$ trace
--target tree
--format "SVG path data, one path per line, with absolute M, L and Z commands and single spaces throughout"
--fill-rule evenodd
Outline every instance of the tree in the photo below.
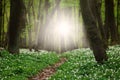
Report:
M 106 38 L 105 31 L 104 29 L 102 20 L 101 15 L 101 5 L 102 1 L 101 0 L 97 1 L 99 0 L 91 0 L 91 2 L 89 3 L 91 8 L 91 10 L 93 14 L 93 16 L 95 20 L 98 25 L 99 31 L 100 31 L 99 34 L 100 32 L 100 36 L 103 40 L 104 46 L 107 50 L 108 47 L 106 42 Z M 90 1 L 90 0 L 89 0 L 89 1 Z
M 42 19 L 40 19 L 41 23 L 40 21 L 41 25 L 38 31 L 39 36 L 38 34 L 37 36 L 37 40 L 38 38 L 37 43 L 38 45 L 36 46 L 40 49 L 44 49 L 44 45 L 45 37 L 45 32 L 46 28 L 48 25 L 48 20 L 49 22 L 48 17 L 48 10 L 50 6 L 49 0 L 45 0 L 44 6 L 44 10 L 46 14 L 45 13 L 46 19 L 45 17 L 46 20 L 44 25 L 44 15 L 38 16 Z M 39 6 L 40 8 L 40 3 Z
M 80 0 L 80 5 L 82 13 L 83 20 L 85 27 L 88 39 L 89 39 L 91 50 L 92 48 L 96 61 L 99 63 L 104 63 L 102 62 L 107 61 L 106 49 L 105 51 L 104 46 L 102 39 L 100 37 L 99 32 L 98 34 L 99 31 L 97 27 L 97 25 L 94 17 L 93 16 L 93 12 L 91 10 L 91 6 L 88 4 L 91 4 L 92 0 Z
M 2 10 L 2 6 L 3 8 L 2 4 L 2 0 L 0 0 L 0 46 L 2 46 L 1 40 L 2 36 L 2 15 L 3 17 Z
M 19 40 L 20 32 L 23 26 L 24 16 L 25 18 L 24 14 L 24 10 L 25 6 L 24 5 L 23 0 L 10 0 L 10 6 L 11 4 L 10 9 L 10 18 L 8 32 L 8 37 L 9 35 L 8 42 L 8 51 L 11 53 L 16 54 L 14 53 L 19 53 Z
M 118 0 L 117 3 L 117 26 L 119 29 L 120 23 L 120 0 Z
M 50 37 L 48 36 L 48 31 L 51 32 L 49 31 L 51 27 L 49 25 L 50 25 L 51 17 L 53 17 L 54 14 L 56 10 L 57 10 L 60 4 L 60 2 L 61 0 L 56 0 L 56 2 L 55 2 L 55 7 L 51 10 L 51 12 L 48 13 L 48 11 L 50 7 L 50 3 L 49 0 L 45 0 L 44 9 L 46 14 L 45 14 L 45 23 L 44 24 L 42 23 L 43 22 L 43 15 L 41 15 L 41 17 L 42 19 L 41 19 L 41 27 L 39 28 L 39 33 L 38 34 L 40 34 L 38 35 L 38 44 L 39 46 L 38 47 L 39 49 L 47 49 L 47 50 L 50 50 L 51 45 L 50 45 L 51 43 L 47 43 L 47 42 L 49 39 L 48 38 Z M 48 27 L 49 26 L 49 27 Z M 49 30 L 48 30 L 49 29 Z
M 118 43 L 119 38 L 118 37 L 118 29 L 116 25 L 115 19 L 114 8 L 114 0 L 105 0 L 105 27 L 106 29 L 105 28 L 106 32 L 107 37 L 106 35 L 108 41 L 110 39 L 112 44 L 114 44 Z
M 39 32 L 39 27 L 37 26 L 40 26 L 41 18 L 41 8 L 42 0 L 39 0 L 38 11 L 36 23 L 35 27 L 36 35 L 35 47 L 34 47 L 36 52 L 37 50 L 38 52 L 38 44 Z
M 95 0 L 97 3 L 97 14 L 96 12 L 97 16 L 98 26 L 100 30 L 101 35 L 101 39 L 102 38 L 104 42 L 103 41 L 104 45 L 104 46 L 107 50 L 108 47 L 107 40 L 104 27 L 102 19 L 101 10 L 102 0 L 97 1 L 99 0 Z

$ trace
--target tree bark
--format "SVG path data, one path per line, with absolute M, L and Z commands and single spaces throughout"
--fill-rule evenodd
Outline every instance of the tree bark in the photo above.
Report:
M 2 4 L 2 0 L 0 0 L 0 48 L 2 45 L 2 15 L 3 17 L 2 10 L 2 6 L 3 8 Z
M 85 27 L 88 39 L 89 39 L 91 50 L 92 48 L 96 61 L 99 63 L 104 63 L 102 62 L 107 61 L 106 49 L 105 51 L 104 46 L 102 39 L 100 37 L 99 32 L 98 34 L 99 31 L 97 27 L 97 26 L 96 22 L 93 16 L 93 13 L 91 11 L 91 7 L 88 5 L 92 2 L 89 0 L 80 0 L 80 5 L 82 13 L 83 20 Z
M 119 38 L 118 37 L 118 31 L 115 20 L 114 7 L 114 0 L 105 0 L 105 25 L 106 29 L 107 39 L 111 38 L 109 39 L 111 39 L 111 44 L 115 44 L 118 43 Z
M 117 26 L 119 30 L 120 22 L 120 0 L 118 0 L 117 3 Z
M 102 39 L 106 40 L 105 30 L 104 29 L 102 20 L 101 15 L 101 10 L 102 0 L 97 1 L 97 0 L 95 1 L 97 2 L 96 6 L 97 4 L 97 12 L 96 10 L 97 14 L 96 12 L 97 15 L 98 25 L 101 33 Z
M 24 14 L 24 6 L 25 8 L 23 1 L 24 0 L 10 0 L 10 18 L 8 32 L 9 37 L 8 40 L 8 51 L 11 53 L 16 54 L 14 53 L 19 53 L 19 38 L 21 29 L 21 25 L 22 27 L 24 26 L 20 24 L 23 24 Z
M 91 2 L 89 2 L 93 16 L 95 20 L 98 25 L 100 37 L 103 39 L 104 46 L 107 50 L 108 46 L 106 40 L 105 29 L 104 31 L 103 24 L 101 16 L 101 0 L 97 1 L 99 0 L 88 0 Z

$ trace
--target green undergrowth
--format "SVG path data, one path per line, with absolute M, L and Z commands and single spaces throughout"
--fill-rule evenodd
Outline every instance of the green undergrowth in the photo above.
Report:
M 84 48 L 71 51 L 69 51 L 58 56 L 57 54 L 53 52 L 49 52 L 43 51 L 39 53 L 24 51 L 26 50 L 21 51 L 21 54 L 15 55 L 10 54 L 6 51 L 4 51 L 0 52 L 0 80 L 27 80 L 29 76 L 30 77 L 37 74 L 39 71 L 53 64 L 59 60 L 59 57 L 66 57 L 67 59 L 67 60 L 64 64 L 57 68 L 57 72 L 52 76 L 48 79 L 51 80 L 119 80 L 120 78 L 120 46 L 119 45 L 115 46 L 111 46 L 107 51 L 108 57 L 109 57 L 108 61 L 104 62 L 106 63 L 102 65 L 97 64 L 94 58 L 92 51 L 88 48 Z
M 89 49 L 82 49 L 74 50 L 69 52 L 63 53 L 65 54 L 61 55 L 67 57 L 68 61 L 63 64 L 63 65 L 58 68 L 56 73 L 48 79 L 51 80 L 120 80 L 120 46 L 116 45 L 118 46 L 113 46 L 109 47 L 109 50 L 108 48 L 107 53 L 109 58 L 108 61 L 104 62 L 106 63 L 102 65 L 96 63 L 96 62 L 93 55 L 92 51 Z
M 23 53 L 22 53 L 18 55 L 14 55 L 10 54 L 6 51 L 2 51 L 1 53 L 0 51 L 0 80 L 27 80 L 27 78 L 32 76 L 36 74 L 41 70 L 48 66 L 53 64 L 59 60 L 59 58 L 55 53 L 49 52 L 33 53 L 35 52 L 31 53 L 33 52 L 29 53 L 30 52 L 26 53 L 27 52 Z

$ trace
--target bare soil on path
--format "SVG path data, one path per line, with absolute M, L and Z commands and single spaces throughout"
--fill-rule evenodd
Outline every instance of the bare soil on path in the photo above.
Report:
M 49 66 L 41 71 L 39 71 L 41 72 L 36 75 L 28 79 L 29 80 L 46 80 L 55 73 L 58 67 L 62 65 L 66 60 L 67 62 L 67 59 L 65 58 L 60 58 L 59 62 L 58 62 L 51 66 Z

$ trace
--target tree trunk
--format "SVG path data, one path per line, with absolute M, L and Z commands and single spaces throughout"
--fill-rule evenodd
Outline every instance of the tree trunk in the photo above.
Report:
M 102 20 L 101 13 L 101 8 L 102 0 L 98 0 L 100 1 L 96 0 L 97 2 L 97 14 L 96 12 L 97 16 L 98 26 L 100 30 L 101 36 L 104 42 L 104 47 L 107 48 L 108 48 L 106 35 L 105 32 L 105 31 Z
M 85 27 L 87 34 L 87 36 L 89 40 L 91 48 L 93 51 L 95 58 L 98 63 L 104 63 L 102 62 L 107 61 L 106 49 L 105 51 L 103 43 L 98 32 L 100 31 L 98 30 L 96 22 L 93 16 L 93 13 L 91 11 L 91 7 L 88 5 L 92 2 L 91 1 L 85 0 L 80 0 L 80 4 L 82 13 L 82 15 Z
M 107 36 L 107 40 L 108 39 L 110 38 L 111 40 L 111 44 L 115 44 L 118 43 L 118 31 L 115 21 L 114 7 L 114 0 L 105 0 L 105 24 L 106 30 L 107 34 L 106 32 Z
M 29 28 L 27 28 L 28 34 L 28 47 L 31 52 L 32 50 L 33 45 L 31 44 L 33 44 L 32 41 L 32 27 L 34 24 L 35 23 L 32 24 L 33 21 L 31 17 L 32 16 L 34 16 L 34 12 L 33 10 L 31 14 L 31 9 L 34 10 L 33 7 L 34 9 L 33 5 L 34 7 L 33 2 L 33 0 L 30 0 L 28 3 L 27 9 L 28 15 L 28 22 Z M 32 14 L 33 12 L 33 15 Z M 35 19 L 34 18 L 34 20 L 35 20 Z
M 42 15 L 41 18 L 41 25 L 39 29 L 38 42 L 38 46 L 39 44 L 38 48 L 41 49 L 45 49 L 46 45 L 46 41 L 45 43 L 46 39 L 45 40 L 46 36 L 47 31 L 46 33 L 47 29 L 46 31 L 47 28 L 46 28 L 49 24 L 50 17 L 49 19 L 48 16 L 48 10 L 50 6 L 49 0 L 45 0 L 44 8 L 45 12 L 45 15 Z M 43 23 L 43 19 L 45 17 L 46 18 L 45 21 L 46 19 L 45 23 Z M 43 17 L 43 16 L 44 16 L 44 17 Z
M 3 8 L 2 4 L 2 0 L 0 0 L 0 48 L 2 45 L 2 15 L 3 17 L 2 10 L 2 6 Z
M 5 49 L 5 38 L 6 34 L 4 28 L 5 28 L 4 23 L 5 25 L 5 17 L 4 19 L 6 8 L 6 0 L 3 0 L 3 4 L 2 2 L 3 7 L 2 14 L 3 14 L 2 19 L 2 45 Z
M 104 42 L 104 46 L 107 50 L 108 47 L 107 45 L 106 38 L 105 31 L 103 27 L 103 24 L 101 16 L 101 0 L 97 1 L 99 0 L 88 0 L 92 2 L 89 2 L 93 16 L 95 20 L 98 25 L 99 30 L 100 32 L 99 31 L 100 36 L 103 40 L 104 41 L 103 44 Z
M 119 30 L 120 22 L 120 0 L 118 0 L 117 5 L 117 26 Z
M 21 26 L 23 27 L 24 26 L 20 24 L 22 24 L 22 23 L 24 16 L 24 6 L 25 8 L 23 1 L 24 0 L 10 0 L 10 6 L 11 4 L 10 9 L 10 19 L 8 31 L 9 38 L 8 41 L 8 51 L 11 53 L 16 54 L 14 53 L 19 53 L 19 39 L 21 28 Z
M 39 28 L 41 28 L 37 26 L 40 26 L 41 22 L 40 17 L 41 19 L 41 8 L 42 0 L 39 0 L 38 12 L 37 17 L 35 28 L 36 39 L 35 42 L 35 51 L 38 51 L 38 44 L 39 32 Z
M 48 11 L 48 10 L 50 6 L 50 3 L 48 1 L 50 0 L 45 0 L 45 4 L 44 9 L 45 7 L 46 16 L 44 17 L 46 17 L 44 25 L 43 23 L 41 23 L 41 26 L 39 30 L 38 40 L 38 44 L 40 49 L 46 49 L 44 48 L 48 45 L 46 43 L 45 45 L 45 40 L 47 37 L 45 36 L 49 34 L 48 33 L 46 29 L 46 27 L 50 28 L 49 25 L 50 27 L 49 23 L 50 25 L 51 18 L 55 12 L 58 8 L 61 0 L 56 0 L 56 4 L 55 2 L 56 5 L 55 6 L 49 14 Z M 41 19 L 42 21 L 41 22 L 43 22 L 43 18 L 41 15 Z

